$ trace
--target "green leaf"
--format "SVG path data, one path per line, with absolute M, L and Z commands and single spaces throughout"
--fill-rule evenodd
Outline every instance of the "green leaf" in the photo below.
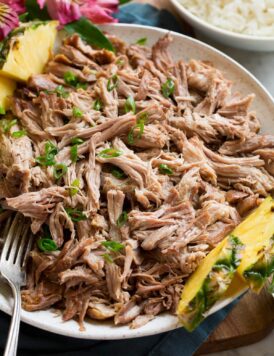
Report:
M 74 187 L 74 188 L 70 188 L 70 194 L 71 196 L 75 196 L 78 192 L 79 191 L 80 181 L 79 179 L 75 179 L 71 184 L 72 187 Z
M 53 175 L 56 180 L 58 180 L 64 176 L 67 172 L 68 168 L 64 163 L 59 163 L 55 164 L 53 171 Z
M 82 117 L 83 116 L 83 112 L 77 107 L 73 107 L 73 108 L 72 112 L 74 117 Z
M 143 38 L 138 39 L 136 42 L 137 45 L 141 45 L 142 46 L 146 44 L 147 42 L 147 37 L 143 37 Z
M 161 90 L 164 97 L 167 98 L 171 96 L 174 92 L 175 88 L 175 85 L 172 79 L 170 78 L 167 79 L 167 80 L 162 86 Z
M 28 22 L 29 13 L 27 12 L 24 13 L 20 15 L 19 16 L 19 21 L 22 22 Z
M 66 212 L 73 222 L 77 222 L 88 219 L 87 218 L 87 216 L 80 210 L 76 208 L 65 208 L 65 210 Z
M 99 155 L 100 157 L 108 159 L 108 158 L 112 158 L 121 156 L 124 153 L 116 149 L 112 148 L 108 148 L 103 150 L 99 153 Z
M 37 240 L 37 244 L 40 250 L 44 252 L 48 252 L 57 250 L 58 248 L 56 244 L 52 239 L 46 238 L 42 238 Z
M 5 109 L 1 106 L 0 107 L 0 115 L 4 115 L 6 113 Z
M 25 6 L 29 16 L 27 17 L 31 20 L 37 19 L 42 20 L 51 20 L 51 19 L 46 8 L 40 9 L 40 6 L 38 5 L 36 0 L 26 0 L 25 2 Z
M 132 0 L 119 0 L 119 5 L 123 5 L 131 1 Z
M 10 135 L 15 138 L 20 138 L 26 135 L 26 130 L 21 130 L 17 131 L 15 131 Z
M 160 164 L 159 166 L 159 170 L 161 174 L 170 175 L 174 174 L 173 173 L 173 171 L 168 165 L 164 164 Z
M 115 167 L 111 170 L 111 174 L 118 179 L 121 179 L 126 178 L 126 174 L 119 168 L 117 167 Z
M 70 154 L 72 162 L 76 162 L 78 158 L 78 147 L 77 145 L 73 145 L 70 150 Z
M 131 112 L 134 114 L 136 113 L 136 104 L 134 98 L 130 95 L 127 99 L 125 105 L 125 111 L 126 113 Z
M 115 89 L 118 85 L 118 77 L 116 74 L 114 75 L 109 79 L 108 78 L 107 86 L 107 90 L 110 92 Z
M 72 139 L 71 142 L 72 145 L 79 145 L 85 142 L 84 141 L 84 140 L 80 138 L 76 137 Z
M 100 99 L 96 99 L 93 106 L 93 109 L 97 111 L 100 111 L 102 107 L 102 101 L 101 103 Z
M 111 51 L 114 51 L 112 44 L 102 32 L 86 18 L 83 17 L 78 20 L 65 25 L 65 30 L 70 34 L 78 33 L 82 39 L 88 43 L 88 44 L 93 45 L 100 48 L 104 48 Z
M 117 252 L 123 249 L 124 249 L 125 246 L 122 244 L 118 242 L 114 241 L 103 241 L 101 244 L 110 251 L 113 252 Z
M 128 216 L 126 211 L 123 211 L 122 213 L 117 220 L 116 225 L 117 223 L 117 227 L 119 227 L 119 228 L 126 224 L 127 220 L 128 220 Z
M 112 258 L 109 254 L 106 253 L 102 255 L 102 256 L 107 263 L 113 263 L 113 259 Z
M 10 120 L 6 119 L 2 119 L 1 121 L 0 119 L 0 125 L 1 129 L 4 133 L 8 133 L 10 131 L 11 127 L 17 124 L 17 120 L 16 119 Z
M 39 164 L 43 166 L 52 166 L 56 163 L 54 158 L 57 154 L 58 153 L 58 149 L 51 141 L 47 141 L 45 145 L 45 155 L 39 156 L 34 160 Z

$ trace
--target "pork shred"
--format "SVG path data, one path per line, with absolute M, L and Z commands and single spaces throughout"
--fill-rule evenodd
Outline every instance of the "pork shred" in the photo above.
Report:
M 253 94 L 241 95 L 233 90 L 232 82 L 219 70 L 211 64 L 193 59 L 189 62 L 174 59 L 169 48 L 173 37 L 168 33 L 150 48 L 136 44 L 128 45 L 114 35 L 109 35 L 116 52 L 93 48 L 75 34 L 63 41 L 58 54 L 47 64 L 44 74 L 34 75 L 25 86 L 21 85 L 12 99 L 11 112 L 7 114 L 6 123 L 16 115 L 18 122 L 9 130 L 1 129 L 0 142 L 0 194 L 5 211 L 0 216 L 2 223 L 14 209 L 32 219 L 32 231 L 40 238 L 52 238 L 58 248 L 54 251 L 42 252 L 37 244 L 30 255 L 27 286 L 22 292 L 23 306 L 28 312 L 53 307 L 62 310 L 63 320 L 76 319 L 83 330 L 85 317 L 97 320 L 112 319 L 115 325 L 128 324 L 132 328 L 140 327 L 162 312 L 175 312 L 184 283 L 200 262 L 274 188 L 274 136 L 259 134 L 260 123 L 251 107 L 255 103 Z M 25 129 L 26 135 L 18 138 L 11 133 Z M 56 177 L 56 164 L 65 169 Z M 174 85 L 174 89 L 166 93 L 169 81 Z M 51 164 L 45 164 L 46 157 Z

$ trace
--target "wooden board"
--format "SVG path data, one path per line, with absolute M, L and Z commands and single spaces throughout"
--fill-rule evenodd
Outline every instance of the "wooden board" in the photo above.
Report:
M 274 328 L 274 298 L 265 289 L 259 295 L 249 292 L 243 297 L 226 318 L 215 330 L 209 337 L 207 341 L 201 346 L 195 355 L 199 355 L 213 352 L 217 352 L 251 344 L 260 341 L 270 333 Z
M 247 293 L 234 308 L 227 317 L 215 330 L 210 336 L 207 341 L 203 344 L 195 355 L 198 355 L 226 350 L 254 343 L 260 341 L 274 329 L 274 299 L 270 294 L 263 290 L 259 296 L 251 292 Z M 171 12 L 183 23 L 182 19 L 179 18 L 169 0 L 135 0 L 136 2 L 145 3 L 149 3 L 159 8 L 165 8 Z

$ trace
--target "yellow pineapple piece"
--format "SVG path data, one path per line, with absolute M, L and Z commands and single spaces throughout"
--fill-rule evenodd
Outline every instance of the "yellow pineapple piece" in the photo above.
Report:
M 269 196 L 263 202 L 253 213 L 249 215 L 245 221 L 245 225 L 240 224 L 234 231 L 234 234 L 239 237 L 241 241 L 245 246 L 245 248 L 241 262 L 237 269 L 237 273 L 254 291 L 259 292 L 262 288 L 267 279 L 274 271 L 274 202 L 273 198 Z
M 0 71 L 1 75 L 20 81 L 27 81 L 32 74 L 38 74 L 43 72 L 44 67 L 51 55 L 56 37 L 58 22 L 56 21 L 50 21 L 50 22 L 39 24 L 34 24 L 29 26 L 20 34 L 11 38 L 10 43 L 11 48 L 10 48 L 5 61 Z
M 0 112 L 5 112 L 9 107 L 9 97 L 12 96 L 13 93 L 16 87 L 16 83 L 14 80 L 0 76 Z

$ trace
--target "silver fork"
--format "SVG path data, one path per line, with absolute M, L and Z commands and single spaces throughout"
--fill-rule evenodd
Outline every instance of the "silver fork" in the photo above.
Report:
M 14 218 L 10 217 L 7 221 L 3 233 L 4 241 L 0 261 L 0 270 L 2 277 L 4 277 L 10 286 L 12 290 L 14 301 L 12 318 L 5 350 L 4 356 L 15 356 L 17 351 L 20 322 L 21 306 L 21 302 L 20 287 L 26 285 L 26 267 L 27 257 L 30 251 L 32 245 L 33 237 L 29 230 L 30 225 L 27 219 L 23 217 L 20 213 L 17 213 Z

